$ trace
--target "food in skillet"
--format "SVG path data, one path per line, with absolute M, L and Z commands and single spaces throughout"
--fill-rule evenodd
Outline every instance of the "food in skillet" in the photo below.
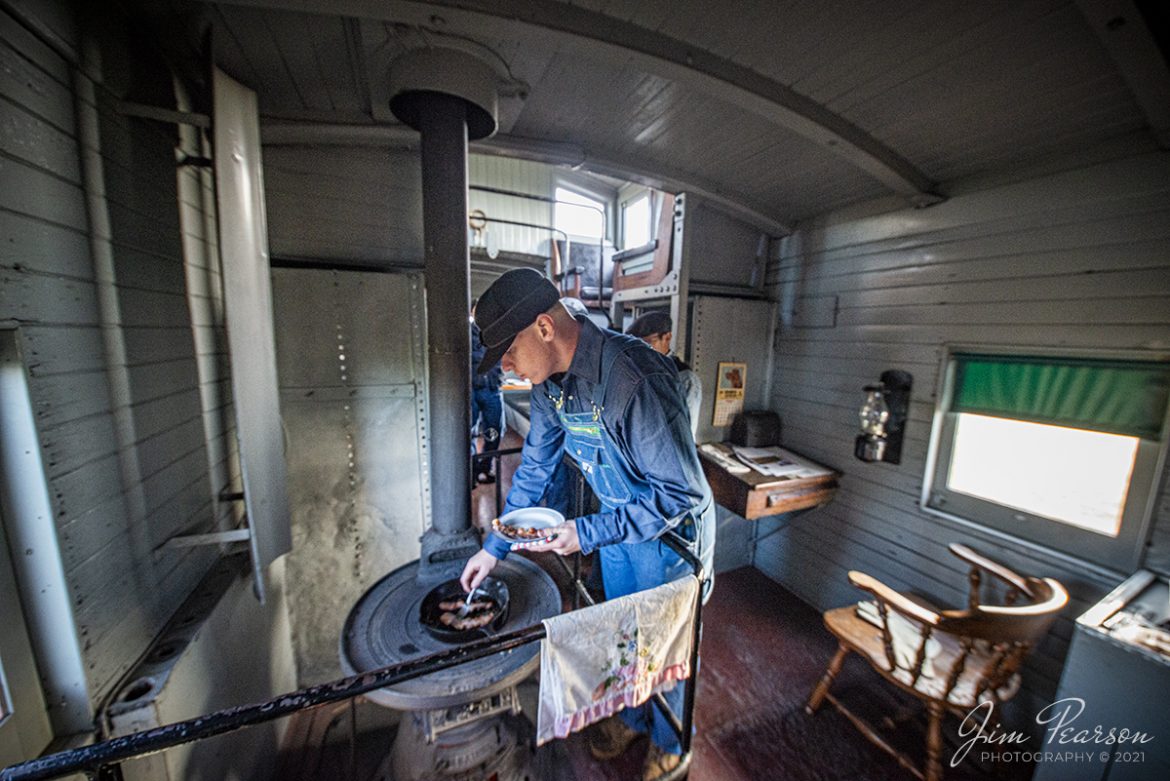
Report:
M 493 599 L 485 601 L 475 601 L 469 604 L 470 609 L 467 615 L 461 617 L 458 612 L 463 606 L 463 601 L 447 601 L 440 603 L 439 608 L 445 611 L 439 617 L 439 622 L 445 626 L 458 631 L 479 628 L 489 625 L 499 613 L 499 608 Z
M 439 609 L 446 612 L 451 611 L 458 611 L 462 609 L 465 604 L 463 600 L 447 600 L 439 603 Z M 495 602 L 491 600 L 478 600 L 468 603 L 468 613 L 491 608 L 495 606 Z

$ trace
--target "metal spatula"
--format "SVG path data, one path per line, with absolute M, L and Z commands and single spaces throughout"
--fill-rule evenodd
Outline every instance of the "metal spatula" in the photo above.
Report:
M 456 613 L 459 618 L 465 618 L 470 612 L 470 608 L 472 600 L 479 591 L 479 589 L 477 588 L 469 592 L 463 604 Z

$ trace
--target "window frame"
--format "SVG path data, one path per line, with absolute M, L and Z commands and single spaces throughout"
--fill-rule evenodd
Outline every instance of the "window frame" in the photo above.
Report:
M 656 204 L 653 191 L 649 188 L 642 188 L 622 199 L 618 205 L 620 228 L 621 247 L 624 251 L 652 244 L 656 239 L 654 227 L 655 219 L 654 213 Z M 647 202 L 647 215 L 645 227 L 647 232 L 648 240 L 639 244 L 631 244 L 628 239 L 629 227 L 629 206 L 643 199 Z
M 616 197 L 615 193 L 592 188 L 574 179 L 558 176 L 553 180 L 551 190 L 553 203 L 551 205 L 550 223 L 556 230 L 564 230 L 557 222 L 557 207 L 562 204 L 573 205 L 558 198 L 556 193 L 560 189 L 567 190 L 601 205 L 601 237 L 566 232 L 574 243 L 595 244 L 613 241 L 611 235 L 614 230 L 613 210 Z
M 1117 537 L 1111 537 L 976 497 L 948 490 L 945 485 L 953 448 L 958 413 L 951 410 L 954 392 L 957 355 L 972 353 L 1020 357 L 1114 360 L 1165 362 L 1170 360 L 1170 353 L 1129 350 L 1091 350 L 956 344 L 946 346 L 939 373 L 920 503 L 923 512 L 1051 554 L 1122 573 L 1131 572 L 1140 562 L 1157 504 L 1159 480 L 1165 468 L 1170 435 L 1170 410 L 1164 410 L 1160 440 L 1139 439 L 1133 470 Z

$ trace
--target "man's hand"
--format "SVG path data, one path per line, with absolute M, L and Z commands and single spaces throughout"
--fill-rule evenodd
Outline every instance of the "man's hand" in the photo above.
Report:
M 460 582 L 464 590 L 469 593 L 476 589 L 489 574 L 499 561 L 496 557 L 486 550 L 482 549 L 469 559 L 460 577 Z
M 530 542 L 516 543 L 512 545 L 512 550 L 529 550 L 537 552 L 551 551 L 562 556 L 566 556 L 581 550 L 575 520 L 568 520 L 561 524 L 542 530 L 551 535 L 555 535 L 554 539 L 543 542 Z

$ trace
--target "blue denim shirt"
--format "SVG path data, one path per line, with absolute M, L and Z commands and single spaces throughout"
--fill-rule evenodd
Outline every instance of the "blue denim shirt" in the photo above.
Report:
M 500 363 L 498 362 L 483 374 L 477 374 L 477 369 L 486 352 L 486 347 L 482 342 L 480 328 L 472 321 L 470 328 L 470 361 L 472 377 L 472 389 L 486 389 L 492 391 L 498 391 L 502 382 L 503 371 Z
M 582 552 L 589 553 L 606 544 L 646 542 L 673 528 L 693 542 L 709 571 L 713 551 L 714 517 L 712 494 L 704 476 L 692 436 L 688 412 L 673 363 L 637 338 L 602 330 L 587 320 L 581 320 L 581 333 L 569 370 L 534 387 L 531 395 L 530 430 L 523 449 L 522 462 L 514 476 L 503 512 L 537 505 L 564 451 L 577 461 L 602 504 L 601 512 L 576 519 Z M 506 556 L 510 543 L 492 533 L 485 542 L 485 548 L 499 559 Z

